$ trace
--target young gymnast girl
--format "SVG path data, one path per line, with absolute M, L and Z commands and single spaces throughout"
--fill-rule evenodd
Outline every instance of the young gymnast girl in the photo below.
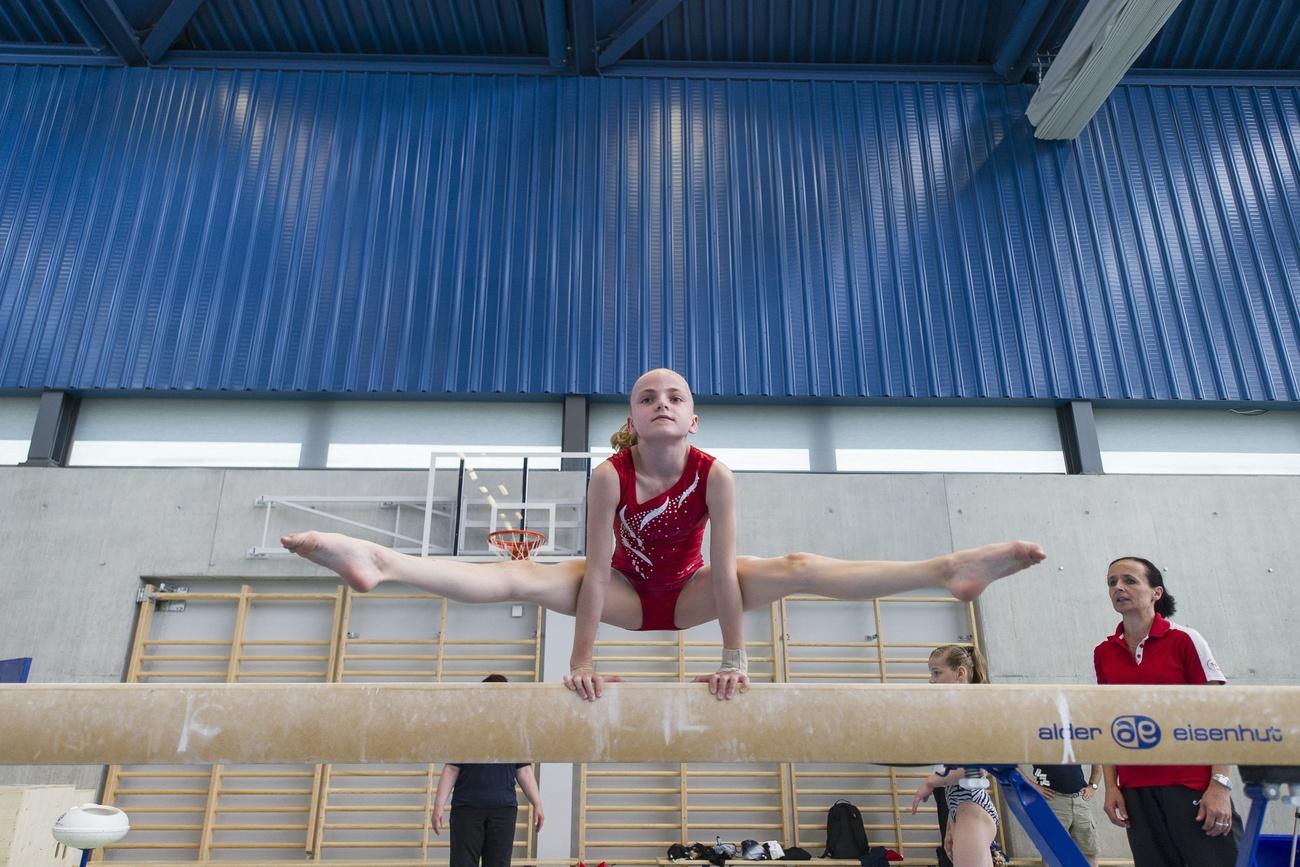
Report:
M 947 822 L 944 831 L 944 848 L 954 867 L 985 867 L 991 863 L 990 850 L 997 832 L 998 814 L 986 788 L 967 789 L 959 785 L 965 773 L 961 768 L 939 767 L 920 784 L 912 802 L 913 815 L 936 789 L 942 789 L 947 807 Z M 930 683 L 955 684 L 980 684 L 989 682 L 986 664 L 978 649 L 972 645 L 950 645 L 935 647 L 929 658 Z
M 811 593 L 844 600 L 864 600 L 927 587 L 942 587 L 960 600 L 974 599 L 993 581 L 1044 560 L 1040 546 L 1022 541 L 993 544 L 920 561 L 845 561 L 803 552 L 772 558 L 736 557 L 735 478 L 725 465 L 687 442 L 699 427 L 690 388 L 684 378 L 669 369 L 656 369 L 643 374 L 634 384 L 628 421 L 611 442 L 617 453 L 594 469 L 589 485 L 586 558 L 546 565 L 523 559 L 487 564 L 408 556 L 376 544 L 337 534 L 310 532 L 286 535 L 281 540 L 285 548 L 338 573 L 353 589 L 364 593 L 384 581 L 399 581 L 464 603 L 525 602 L 577 618 L 567 685 L 585 699 L 598 699 L 607 680 L 594 671 L 593 656 L 598 623 L 604 622 L 630 630 L 681 630 L 713 620 L 720 622 L 724 649 L 717 673 L 701 679 L 720 700 L 749 685 L 741 615 L 795 593 Z M 705 564 L 701 551 L 705 524 L 712 521 L 709 564 Z

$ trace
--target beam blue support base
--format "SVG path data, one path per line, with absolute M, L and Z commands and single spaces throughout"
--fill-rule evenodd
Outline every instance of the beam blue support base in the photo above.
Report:
M 1263 861 L 1259 861 L 1261 836 L 1266 809 L 1271 801 L 1282 799 L 1284 803 L 1300 807 L 1294 799 L 1300 792 L 1300 767 L 1288 766 L 1242 766 L 1238 768 L 1244 783 L 1244 794 L 1252 803 L 1244 827 L 1235 867 L 1271 867 L 1280 863 L 1271 858 L 1275 853 L 1272 846 L 1268 847 L 1269 857 Z M 1295 846 L 1294 839 L 1282 838 L 1287 840 L 1287 847 Z M 1283 793 L 1284 786 L 1286 790 L 1285 799 Z M 1300 819 L 1300 809 L 1296 815 Z
M 29 677 L 32 661 L 31 656 L 0 660 L 0 683 L 26 683 Z
M 1005 765 L 981 765 L 999 783 L 1005 805 L 1016 817 L 1038 850 L 1047 867 L 1088 867 L 1088 863 L 1065 828 L 1034 785 L 1025 779 L 1017 767 Z
M 1268 803 L 1263 786 L 1252 783 L 1245 786 L 1244 793 L 1251 802 L 1251 807 L 1245 823 L 1243 837 L 1239 849 L 1236 867 L 1254 867 L 1259 840 Z

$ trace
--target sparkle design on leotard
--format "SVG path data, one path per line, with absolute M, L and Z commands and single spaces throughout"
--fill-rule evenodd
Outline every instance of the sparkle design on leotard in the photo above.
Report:
M 639 516 L 633 515 L 630 522 L 626 504 L 618 510 L 619 536 L 625 550 L 634 557 L 633 564 L 639 579 L 648 580 L 655 565 L 645 550 L 646 546 L 640 534 L 661 518 L 669 523 L 668 529 L 675 532 L 682 531 L 682 507 L 690 496 L 699 487 L 700 477 L 697 471 L 692 481 L 677 497 L 666 497 L 663 503 Z M 634 530 L 632 522 L 637 525 Z

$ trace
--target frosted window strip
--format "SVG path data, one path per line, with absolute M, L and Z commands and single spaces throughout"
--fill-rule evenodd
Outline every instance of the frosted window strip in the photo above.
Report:
M 388 443 L 333 443 L 329 446 L 327 468 L 429 468 L 432 454 L 438 453 L 437 468 L 455 468 L 461 463 L 457 453 L 471 454 L 484 452 L 508 453 L 529 452 L 538 455 L 549 453 L 558 454 L 562 449 L 557 445 L 526 444 L 501 446 L 494 446 L 472 443 L 436 443 L 414 444 Z M 465 457 L 467 467 L 482 469 L 506 469 L 522 467 L 522 459 L 517 457 L 489 457 Z M 559 459 L 529 456 L 529 469 L 559 469 Z
M 39 409 L 39 398 L 0 398 L 0 465 L 16 465 L 26 460 L 30 446 L 30 440 Z
M 1059 451 L 908 449 L 836 449 L 836 468 L 842 472 L 925 472 L 948 473 L 1066 473 L 1064 454 Z
M 1273 410 L 1265 412 L 1235 412 L 1228 410 L 1182 409 L 1120 409 L 1098 408 L 1095 413 L 1099 441 L 1102 452 L 1153 452 L 1300 453 L 1300 412 L 1293 410 Z
M 700 426 L 691 443 L 717 456 L 735 470 L 894 472 L 992 472 L 1065 473 L 1055 412 L 1049 408 L 949 407 L 869 407 L 697 405 Z M 590 417 L 590 442 L 593 450 L 606 449 L 609 435 L 624 423 L 628 407 L 621 403 L 593 405 Z
M 30 447 L 30 440 L 0 439 L 0 465 L 17 465 L 26 460 Z
M 123 441 L 97 440 L 75 442 L 68 462 L 73 466 L 152 466 L 245 467 L 258 468 L 298 466 L 301 445 L 297 443 L 260 442 L 129 440 Z
M 1115 474 L 1295 475 L 1300 475 L 1300 453 L 1270 453 L 1214 452 L 1205 453 L 1173 452 L 1102 452 L 1104 472 Z

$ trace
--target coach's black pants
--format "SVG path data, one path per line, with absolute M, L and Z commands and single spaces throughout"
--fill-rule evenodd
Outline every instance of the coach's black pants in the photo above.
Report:
M 1123 794 L 1130 824 L 1127 836 L 1136 867 L 1224 867 L 1235 863 L 1243 829 L 1241 820 L 1234 808 L 1232 816 L 1232 832 L 1226 836 L 1208 837 L 1196 819 L 1201 793 L 1183 785 L 1124 789 Z
M 482 867 L 510 867 L 518 809 L 514 806 L 497 808 L 477 808 L 460 806 L 450 810 L 450 867 L 479 867 L 481 858 Z

